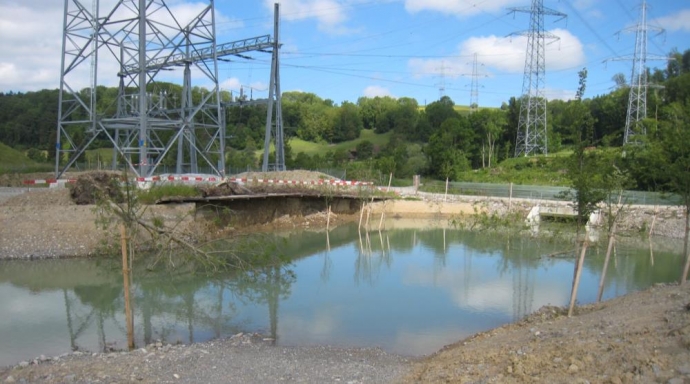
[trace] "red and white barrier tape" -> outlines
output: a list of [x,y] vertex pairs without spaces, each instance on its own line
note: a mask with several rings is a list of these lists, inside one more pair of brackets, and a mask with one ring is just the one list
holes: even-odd
[[[323,185],[346,186],[372,186],[374,183],[359,181],[327,180],[322,179],[307,181],[271,179],[258,179],[238,178],[206,177],[184,176],[154,176],[152,177],[141,177],[135,178],[137,182],[179,181],[188,182],[219,182],[223,181],[247,183],[261,183],[283,185]],[[52,185],[57,185],[67,183],[74,183],[77,179],[36,179],[34,180],[24,180],[22,184],[29,185],[41,185],[45,184]]]
[[35,180],[25,180],[24,179],[23,184],[28,185],[39,185],[46,184],[50,185],[57,184],[72,183],[76,182],[76,179],[37,179]]
[[247,183],[252,182],[272,184],[305,185],[324,185],[355,186],[371,186],[373,183],[358,181],[326,180],[321,179],[317,180],[307,181],[272,179],[259,179],[237,178],[232,177],[228,178],[212,177],[175,176],[169,176],[165,177],[157,176],[151,177],[140,177],[136,179],[139,182],[173,181],[196,182],[219,182],[223,181]]

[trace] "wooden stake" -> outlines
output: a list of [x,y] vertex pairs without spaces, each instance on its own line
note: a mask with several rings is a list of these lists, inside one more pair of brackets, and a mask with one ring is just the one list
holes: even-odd
[[363,200],[362,205],[360,211],[360,217],[359,222],[358,229],[361,229],[363,216],[365,205],[366,207],[366,203]]
[[389,181],[387,189],[386,193],[387,192],[391,191],[390,190],[391,185],[392,181],[392,173],[390,173],[389,177]]
[[513,184],[511,181],[510,185],[509,200],[509,211],[512,210],[512,196],[513,188]]
[[612,232],[610,236],[609,235],[609,240],[603,268],[602,271],[602,276],[601,274],[599,285],[597,297],[597,302],[600,302],[603,296],[604,284],[611,253],[612,252],[615,239],[615,234],[614,236],[616,224],[614,221]]
[[651,224],[650,227],[648,234],[650,237],[653,233],[653,230],[657,216],[659,206],[655,206],[653,219]]
[[386,202],[384,201],[382,208],[382,212],[381,214],[379,226],[378,229],[380,233],[382,226],[385,214],[385,206]]
[[127,341],[129,350],[134,350],[134,345],[133,318],[130,297],[130,287],[129,276],[130,272],[127,254],[127,233],[124,224],[120,224],[122,258],[122,264],[124,288],[125,311],[127,331]]
[[446,180],[445,191],[444,198],[444,202],[446,202],[447,195],[448,189],[449,180],[447,176]]
[[577,264],[576,265],[575,276],[573,286],[568,313],[568,317],[572,316],[575,304],[577,293],[579,287],[579,283],[584,262],[586,251],[588,245],[586,239],[583,244],[580,256]]
[[330,219],[331,208],[330,203],[327,208],[327,232],[329,231]]

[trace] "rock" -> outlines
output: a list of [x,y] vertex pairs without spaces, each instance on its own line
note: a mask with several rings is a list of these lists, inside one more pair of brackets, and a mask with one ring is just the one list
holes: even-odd
[[181,377],[177,374],[173,374],[173,376],[175,379],[179,379]]
[[42,354],[42,355],[39,356],[39,360],[43,362],[46,361],[50,360],[50,358],[49,358]]
[[579,371],[579,367],[575,364],[571,364],[568,368],[568,372],[571,373],[575,373]]
[[677,378],[673,378],[668,381],[667,384],[684,384],[685,380],[682,378],[675,377]]
[[610,380],[609,379],[610,384],[623,384],[621,379],[618,377],[613,376]]
[[74,380],[76,377],[76,375],[72,374],[64,376],[64,381],[67,382],[74,381]]
[[7,383],[15,383],[16,381],[13,376],[12,377],[11,375],[7,377],[4,382]]
[[23,361],[19,363],[19,366],[23,368],[27,367],[29,366],[29,362],[25,361]]
[[162,348],[163,346],[162,342],[159,341],[155,343],[155,346],[158,348]]
[[690,367],[689,363],[678,368],[677,371],[682,374],[686,375],[690,374]]

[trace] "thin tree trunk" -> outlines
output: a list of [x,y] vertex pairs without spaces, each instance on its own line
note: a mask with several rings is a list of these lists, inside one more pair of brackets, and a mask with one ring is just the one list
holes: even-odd
[[612,251],[615,239],[615,233],[616,223],[614,222],[611,233],[609,239],[604,265],[602,270],[602,274],[600,279],[598,292],[597,297],[597,302],[601,301],[603,295],[604,285],[608,264],[610,260],[610,256]]
[[615,216],[613,216],[613,223],[609,230],[609,241],[605,258],[604,267],[603,265],[602,274],[600,280],[597,298],[597,302],[601,301],[603,294],[604,284],[607,271],[608,264],[610,260],[610,256],[614,246],[616,229],[618,220],[622,207],[620,206],[622,198],[622,190],[619,194],[618,205],[615,207],[619,208],[616,212]]
[[686,206],[686,219],[685,228],[684,249],[684,253],[686,260],[683,272],[680,283],[682,286],[686,283],[688,275],[690,268],[690,254],[688,254],[688,239],[690,235],[690,207]]
[[572,316],[574,308],[582,270],[583,265],[588,244],[586,239],[583,244],[580,256],[577,264],[576,265],[575,276],[569,306],[568,317]]

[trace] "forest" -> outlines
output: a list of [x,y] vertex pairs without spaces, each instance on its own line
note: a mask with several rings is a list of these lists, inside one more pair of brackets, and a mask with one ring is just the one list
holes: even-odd
[[[346,169],[349,176],[365,178],[372,172],[404,178],[417,174],[438,179],[460,180],[470,172],[495,173],[514,156],[521,99],[513,97],[498,108],[480,108],[473,113],[456,105],[448,96],[421,107],[414,98],[362,97],[354,102],[335,103],[312,93],[286,92],[282,95],[283,124],[286,136],[286,162],[289,169],[313,169],[327,167]],[[580,71],[578,97],[570,101],[554,100],[548,102],[548,157],[539,156],[520,167],[547,167],[572,174],[572,158],[578,156],[607,162],[607,168],[600,164],[595,169],[615,169],[626,175],[626,188],[660,191],[673,189],[672,169],[663,165],[687,161],[690,168],[690,155],[683,144],[690,141],[690,49],[682,53],[674,50],[665,69],[648,70],[649,82],[661,86],[649,88],[647,104],[648,118],[644,123],[647,133],[644,144],[629,148],[622,147],[629,91],[624,74],[617,74],[612,79],[617,86],[609,93],[585,99],[587,69]],[[59,90],[42,90],[28,93],[0,93],[0,142],[26,153],[33,160],[46,162],[54,156],[55,137]],[[257,166],[265,131],[266,105],[228,108],[226,117],[228,144],[226,162],[230,170]],[[326,144],[346,143],[359,138],[363,130],[388,135],[387,143],[373,143],[367,140],[357,140],[351,147],[311,154],[292,150],[291,145],[297,141]],[[117,88],[98,87],[98,113],[105,116],[114,115]],[[182,92],[179,85],[165,83],[151,85],[172,94]],[[199,98],[204,89],[193,88],[193,98]],[[100,146],[108,146],[108,141],[102,140]]]

